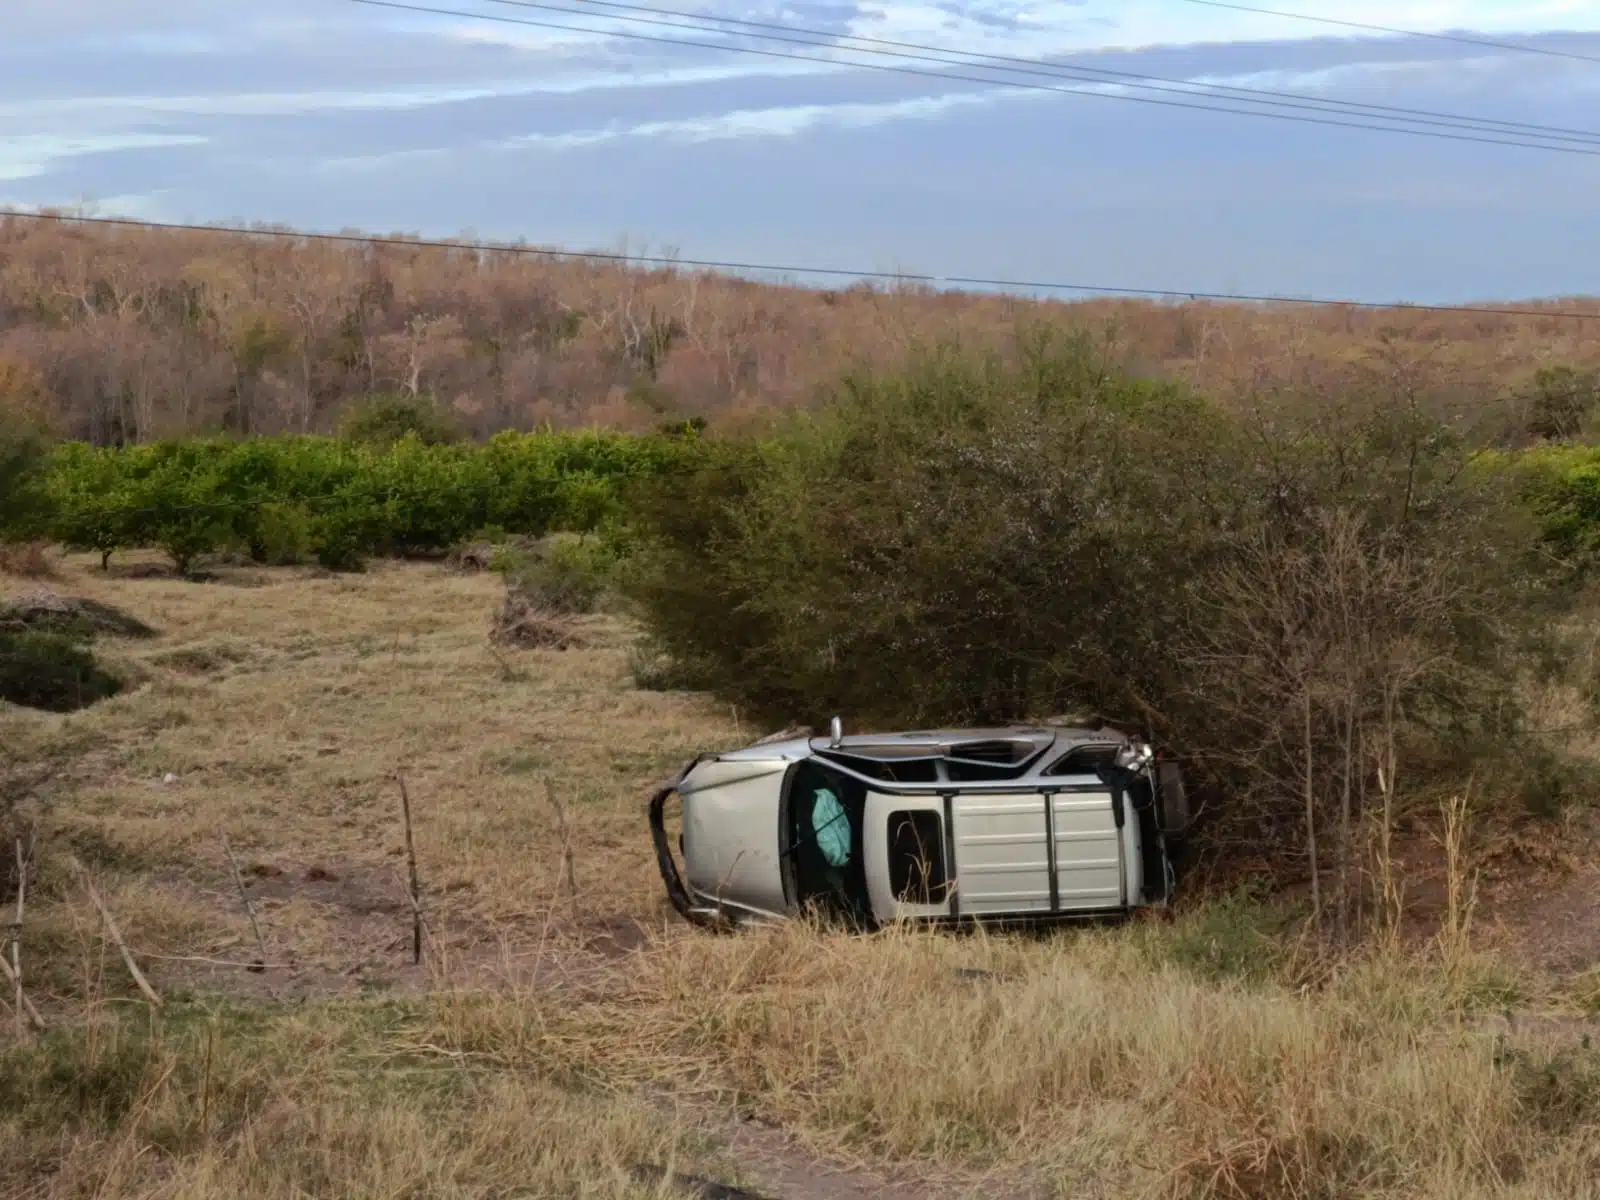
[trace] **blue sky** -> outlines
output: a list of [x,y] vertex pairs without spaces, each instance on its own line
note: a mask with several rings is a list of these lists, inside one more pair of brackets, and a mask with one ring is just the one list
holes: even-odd
[[[583,33],[393,11],[330,0],[223,5],[197,0],[8,0],[0,53],[0,204],[25,207],[92,202],[98,211],[164,220],[271,221],[313,228],[512,238],[568,248],[676,249],[682,256],[1161,288],[1441,302],[1600,293],[1600,159],[1171,109],[1099,95],[1069,95],[852,68],[843,61],[803,62],[629,40],[618,33],[662,31],[587,14],[570,17],[479,0],[417,0],[435,7],[592,27]],[[860,4],[823,0],[747,4],[657,0],[663,7],[1061,63],[1600,131],[1600,64],[1423,39],[1384,37],[1174,0]],[[1600,0],[1255,0],[1262,6],[1425,31],[1465,31],[1600,58]]]

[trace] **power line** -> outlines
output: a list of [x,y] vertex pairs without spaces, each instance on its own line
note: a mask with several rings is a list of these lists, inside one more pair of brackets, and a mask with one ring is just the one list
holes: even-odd
[[1600,63],[1600,57],[1581,53],[1446,33],[1420,31],[1294,12],[1270,9],[1217,0],[1183,0],[1183,2],[1214,8],[1302,21],[1398,36],[1443,41],[1452,43],[1538,55],[1591,63]]
[[[1104,80],[1146,90],[1192,96],[1216,95],[1222,98],[1273,107],[1406,120],[1418,124],[1491,132],[1526,133],[1550,139],[1600,145],[1600,132],[1407,107],[1330,99],[1301,93],[1210,83],[1084,65],[969,51],[912,42],[832,32],[771,22],[719,16],[609,0],[576,0],[583,9],[564,8],[528,0],[486,0],[510,7],[576,14],[592,7],[651,15],[644,17],[597,14],[608,18],[676,28],[722,32],[716,26],[735,26],[742,36],[768,40],[960,66],[996,63],[1020,73],[1093,82]],[[657,20],[651,17],[675,17],[696,23],[687,25]],[[863,49],[845,42],[892,49],[886,50]],[[930,58],[930,54],[960,56],[956,59]],[[746,30],[772,31],[772,37],[764,33],[742,33]],[[896,50],[927,52],[903,55]]]
[[1560,309],[1397,303],[1326,298],[1093,285],[1058,281],[1038,281],[685,258],[596,251],[566,251],[516,243],[431,239],[349,233],[312,232],[270,228],[243,229],[224,226],[48,212],[0,211],[0,232],[6,219],[133,228],[155,231],[208,233],[237,237],[263,237],[284,240],[536,256],[554,259],[569,259],[724,272],[760,272],[789,276],[831,277],[972,288],[989,288],[1009,292],[1066,292],[1099,296],[1329,307],[1371,311],[1600,320],[1600,308],[1592,312]]
[[[352,0],[370,6],[572,32],[585,32],[628,39],[739,53],[920,76],[945,81],[966,82],[1024,90],[1095,96],[1171,107],[1277,119],[1329,126],[1434,137],[1450,140],[1544,150],[1588,156],[1600,155],[1600,143],[1585,141],[1598,136],[1591,131],[1553,130],[1549,136],[1558,140],[1580,141],[1582,146],[1551,145],[1512,138],[1487,137],[1340,120],[1270,111],[1261,111],[1108,92],[1094,88],[1073,88],[957,74],[947,71],[933,71],[874,62],[862,62],[692,40],[509,17],[387,0]],[[644,23],[703,32],[721,32],[703,25],[690,26],[655,20],[598,14],[604,19]],[[578,10],[519,0],[490,0],[494,2],[579,16],[587,15]],[[823,44],[790,37],[747,35],[770,41],[780,41],[826,49],[834,48],[837,43]],[[1511,132],[1482,125],[1463,125],[1433,120],[1412,120],[1413,124],[1422,123],[1472,129],[1490,133]],[[841,47],[853,53],[914,59],[922,56],[848,47]],[[1340,109],[1276,102],[1275,108],[1296,107],[1316,112],[1336,112]],[[1123,84],[1193,96],[1197,94],[1186,86],[1178,88]],[[951,63],[946,59],[921,59],[943,65],[965,65],[988,69],[979,64]],[[1081,69],[1062,67],[1053,72],[1035,71],[1029,73],[1062,75],[1065,71]],[[1268,103],[1243,97],[1220,97],[1244,103]],[[1463,122],[1474,118],[1454,118]]]
[[[1106,91],[969,75],[875,62],[851,61],[759,48],[605,29],[451,9],[387,0],[350,0],[356,4],[417,13],[572,32],[581,32],[648,42],[917,76],[948,82],[964,82],[1015,90],[1089,96],[1176,108],[1439,139],[1478,144],[1504,146],[1600,158],[1600,146],[1565,145],[1378,124],[1264,110],[1243,109]],[[579,15],[575,10],[529,5]],[[856,50],[852,52],[886,54],[881,51]]]

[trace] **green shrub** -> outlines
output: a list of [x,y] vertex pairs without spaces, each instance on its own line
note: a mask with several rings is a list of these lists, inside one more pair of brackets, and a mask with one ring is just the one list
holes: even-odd
[[52,538],[72,550],[91,551],[100,554],[103,569],[115,551],[136,546],[134,519],[137,513],[130,483],[131,454],[70,442],[57,447],[46,486],[54,507],[50,531]]
[[1108,375],[1082,345],[1025,341],[1011,361],[940,347],[918,353],[902,373],[849,377],[816,418],[799,417],[769,441],[710,456],[698,478],[681,485],[676,478],[637,494],[633,516],[647,536],[646,558],[631,587],[666,649],[704,668],[706,685],[771,720],[821,725],[837,711],[860,723],[992,722],[1077,706],[1138,717],[1142,696],[1168,672],[1160,640],[1181,609],[1181,592],[1211,549],[1212,516],[1229,507],[1226,425],[1207,404],[1174,388]]
[[1600,560],[1600,447],[1554,446],[1537,449],[1515,457],[1501,455],[1488,460],[1489,467],[1517,480],[1525,500],[1539,519],[1545,545],[1561,561],[1571,566],[1574,579],[1583,580]]
[[122,681],[99,666],[91,652],[73,638],[61,634],[29,631],[20,633],[0,632],[0,699],[14,704],[56,712],[74,711],[116,694],[122,689]]
[[293,565],[303,563],[314,557],[318,552],[315,517],[302,503],[266,502],[257,507],[251,525],[250,550],[253,560],[269,565]]
[[413,436],[426,445],[442,445],[460,441],[464,434],[455,418],[431,397],[390,394],[378,394],[369,397],[353,406],[346,414],[340,428],[340,437],[348,441],[381,447],[390,445],[408,436]]
[[1269,901],[1257,888],[1245,887],[1209,901],[1200,909],[1180,915],[1171,927],[1152,926],[1144,930],[1141,947],[1155,965],[1171,962],[1209,982],[1237,980],[1261,984],[1275,981],[1292,957],[1293,943],[1289,936],[1294,924],[1294,913]]
[[553,538],[531,549],[505,547],[497,549],[490,565],[504,576],[508,593],[535,610],[557,615],[573,615],[591,613],[610,585],[615,565],[597,540],[567,536]]
[[489,523],[493,479],[483,454],[464,447],[429,447],[413,434],[407,434],[372,464],[376,489],[383,494],[384,518],[392,544],[385,548],[390,552],[421,552],[445,550],[464,540],[473,530]]
[[197,557],[236,546],[235,525],[237,511],[246,501],[218,469],[231,449],[229,444],[196,440],[161,443],[139,447],[135,459],[135,475],[130,492],[134,507],[132,536],[139,544],[157,547],[167,553],[179,573],[189,574]]

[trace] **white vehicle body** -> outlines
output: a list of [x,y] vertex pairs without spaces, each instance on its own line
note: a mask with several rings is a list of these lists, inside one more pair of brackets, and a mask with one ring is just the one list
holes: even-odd
[[[1172,902],[1173,874],[1166,841],[1187,823],[1187,803],[1176,764],[1158,762],[1149,747],[1116,731],[1041,727],[840,736],[836,722],[834,736],[786,738],[730,752],[700,756],[651,799],[651,818],[662,875],[674,905],[687,919],[711,926],[791,917],[813,905],[870,927],[896,922],[1035,921],[1119,915]],[[674,791],[683,800],[680,874],[664,829],[663,806]]]

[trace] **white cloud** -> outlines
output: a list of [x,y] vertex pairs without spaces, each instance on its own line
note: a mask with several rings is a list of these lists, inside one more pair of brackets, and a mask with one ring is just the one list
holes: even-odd
[[[898,121],[937,118],[957,109],[987,106],[1002,100],[1028,99],[1072,102],[1070,95],[1036,87],[1001,86],[884,102],[852,102],[742,109],[714,115],[634,123],[615,123],[601,128],[524,135],[493,143],[496,148],[565,150],[632,138],[696,142],[795,136],[822,127],[861,129]],[[1196,102],[1226,104],[1230,98],[1213,96],[1207,88],[1247,88],[1313,95],[1373,79],[1382,80],[1413,74],[1422,83],[1437,81],[1439,64],[1426,61],[1381,61],[1348,63],[1325,69],[1198,75],[1189,79]],[[1111,98],[1149,95],[1123,84],[1064,81],[1059,85],[1069,93]],[[373,163],[442,152],[429,150],[343,161]],[[1183,102],[1182,95],[1162,95],[1155,98]],[[1497,64],[1492,59],[1483,65],[1492,68]]]
[[44,175],[63,160],[80,156],[118,151],[204,144],[208,139],[199,136],[154,134],[94,134],[71,137],[44,135],[6,137],[0,144],[0,181],[15,181]]
[[226,117],[310,116],[320,112],[403,110],[485,99],[533,95],[574,95],[588,92],[649,89],[774,77],[800,77],[839,72],[849,68],[830,64],[786,64],[777,68],[744,59],[690,67],[620,71],[591,65],[565,74],[503,79],[466,86],[424,86],[387,90],[298,90],[172,94],[110,94],[65,96],[0,102],[0,122],[117,128],[163,116]]
[[761,137],[791,137],[822,126],[851,129],[867,128],[898,120],[935,118],[957,108],[987,105],[1012,89],[997,89],[986,92],[956,93],[890,102],[788,106],[738,110],[712,116],[648,122],[550,134],[528,134],[504,140],[494,145],[503,149],[567,149],[591,146],[627,138],[657,139],[691,143]]
[[179,95],[132,94],[67,97],[0,103],[0,120],[36,120],[54,118],[118,117],[127,122],[143,121],[154,115],[189,115],[219,117],[251,117],[307,115],[327,111],[406,109],[511,94],[519,85],[509,83],[499,86],[439,87],[389,91],[309,91],[247,92]]

